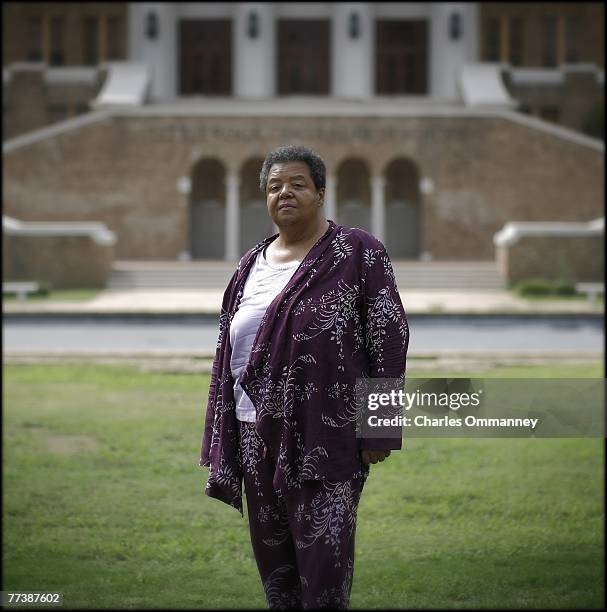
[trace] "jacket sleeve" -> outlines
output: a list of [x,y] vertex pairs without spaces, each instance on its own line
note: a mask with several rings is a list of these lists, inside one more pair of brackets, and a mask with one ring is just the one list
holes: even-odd
[[239,269],[237,269],[230,281],[224,293],[222,303],[219,321],[219,331],[215,355],[213,363],[209,388],[205,422],[202,439],[199,467],[210,467],[210,450],[212,438],[212,433],[215,416],[215,400],[217,389],[218,372],[220,370],[226,348],[226,344],[229,342],[228,333],[228,320],[233,293]]
[[[409,339],[409,329],[405,311],[397,287],[391,262],[384,245],[374,237],[372,243],[366,246],[363,252],[362,273],[363,324],[365,347],[369,361],[369,377],[374,378],[383,378],[396,379],[394,387],[403,388],[405,379],[406,361]],[[402,426],[401,436],[397,438],[359,438],[359,448],[366,450],[397,450],[402,448]]]

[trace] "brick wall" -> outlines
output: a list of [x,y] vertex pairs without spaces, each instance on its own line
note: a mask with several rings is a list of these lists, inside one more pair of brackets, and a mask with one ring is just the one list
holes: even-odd
[[[97,21],[97,49],[98,63],[110,59],[125,59],[127,55],[128,3],[124,2],[7,2],[2,4],[3,28],[3,67],[18,62],[32,61],[28,56],[31,46],[30,19],[41,18],[41,43],[42,57],[38,60],[50,64],[52,47],[51,38],[51,20],[58,17],[63,19],[63,37],[61,43],[64,58],[63,66],[81,66],[86,64],[86,33],[84,21],[87,17],[95,17]],[[111,18],[118,19],[117,46],[118,57],[108,57],[108,23]]]
[[113,245],[101,245],[88,236],[28,236],[3,234],[3,281],[40,281],[49,282],[54,289],[82,288],[104,288],[109,278],[113,260]]
[[604,235],[601,236],[523,236],[515,243],[508,246],[497,246],[496,251],[496,259],[503,278],[509,283],[516,283],[522,280],[534,278],[541,278],[549,280],[566,280],[571,282],[604,281]]
[[523,33],[522,44],[523,56],[521,66],[543,67],[544,36],[544,17],[549,15],[557,18],[557,63],[565,62],[566,44],[564,26],[566,17],[575,17],[578,21],[578,29],[575,43],[579,62],[592,63],[604,68],[605,55],[604,44],[604,30],[605,8],[604,3],[598,2],[480,2],[479,7],[479,42],[480,56],[483,61],[486,56],[486,26],[488,18],[499,18],[502,37],[501,48],[503,54],[498,61],[509,62],[508,48],[510,43],[508,32],[511,18],[521,18],[523,22]]
[[96,97],[106,76],[106,70],[97,71],[95,80],[92,84],[82,83],[48,83],[45,75],[47,67],[43,64],[28,64],[30,65],[12,66],[9,83],[3,85],[3,101],[4,139],[9,139],[28,132],[89,111],[89,102]]
[[441,260],[494,260],[493,235],[509,221],[588,221],[604,215],[604,150],[502,116],[484,117],[219,117],[215,116],[143,117],[118,115],[4,153],[3,198],[5,214],[24,220],[103,221],[117,236],[115,254],[118,259],[175,259],[190,248],[190,198],[176,189],[180,177],[189,177],[194,163],[203,156],[220,160],[226,171],[238,174],[247,159],[264,156],[272,148],[294,141],[314,148],[326,161],[329,174],[337,175],[338,164],[350,157],[363,159],[372,175],[383,174],[388,164],[397,157],[412,160],[420,175],[434,182],[434,192],[421,197],[421,248]]
[[508,90],[512,97],[521,103],[531,115],[542,117],[542,108],[555,108],[559,114],[555,122],[566,127],[583,132],[589,116],[593,109],[598,106],[604,109],[604,86],[597,82],[596,74],[594,70],[586,71],[566,71],[563,85],[513,85],[508,78],[505,79]]

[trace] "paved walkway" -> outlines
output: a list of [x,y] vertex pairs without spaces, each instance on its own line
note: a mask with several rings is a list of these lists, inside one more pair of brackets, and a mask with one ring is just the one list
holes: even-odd
[[[67,302],[47,301],[3,302],[4,313],[50,314],[54,313],[75,314],[219,314],[223,291],[213,290],[172,290],[104,290],[91,300]],[[604,314],[604,302],[592,303],[585,299],[539,299],[533,300],[516,297],[506,291],[480,290],[460,291],[428,290],[401,291],[401,298],[408,315],[419,314]]]

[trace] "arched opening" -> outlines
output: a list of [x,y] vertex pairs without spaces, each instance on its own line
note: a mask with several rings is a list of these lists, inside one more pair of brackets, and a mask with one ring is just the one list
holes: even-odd
[[419,170],[416,164],[410,160],[403,158],[394,159],[388,166],[385,173],[386,185],[385,200],[386,204],[385,217],[385,245],[392,258],[411,259],[418,259],[420,254],[421,242],[420,230],[421,226],[421,198],[419,188]]
[[274,225],[267,211],[266,198],[259,188],[259,176],[264,158],[251,158],[243,164],[240,175],[240,251],[242,255],[252,247],[265,238],[275,233]]
[[342,161],[337,172],[337,218],[339,223],[347,227],[358,227],[371,233],[371,217],[370,208],[371,204],[370,181],[370,174],[366,163],[362,160],[353,158]]
[[220,161],[210,158],[205,158],[198,161],[192,169],[190,199],[190,233],[191,255],[192,259],[224,259],[225,197],[225,168]]

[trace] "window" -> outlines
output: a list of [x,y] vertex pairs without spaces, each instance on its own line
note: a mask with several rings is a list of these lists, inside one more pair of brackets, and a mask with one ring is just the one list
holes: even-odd
[[543,37],[543,65],[547,67],[554,67],[557,63],[557,20],[555,16],[547,16],[544,18]]
[[518,108],[518,110],[519,112],[527,115],[531,115],[532,113],[531,108],[526,104],[522,103]]
[[121,59],[122,55],[121,35],[122,31],[122,23],[120,17],[110,17],[107,22],[107,60],[114,60]]
[[565,23],[565,61],[569,63],[574,63],[579,61],[578,52],[578,43],[579,21],[576,17],[567,17]]
[[64,105],[55,104],[48,107],[48,119],[50,123],[55,123],[64,120],[68,118],[68,107]]
[[494,62],[500,61],[500,48],[501,44],[500,35],[500,20],[496,17],[490,17],[485,19],[485,61]]
[[50,54],[50,65],[59,66],[64,65],[65,61],[64,50],[64,19],[61,17],[54,17],[51,19]]
[[376,20],[376,93],[381,94],[427,94],[427,20]]
[[222,19],[193,19],[180,21],[180,91],[182,95],[193,94],[216,95],[231,95],[232,87],[232,21]]
[[514,17],[510,19],[509,30],[509,55],[510,53],[509,62],[514,66],[521,66],[523,63],[523,20],[519,17]]
[[35,62],[39,62],[43,60],[42,47],[42,19],[39,17],[34,17],[29,20],[29,47],[27,57],[28,61]]
[[298,20],[278,20],[278,95],[299,94],[312,94],[327,95],[329,91],[329,22],[325,20],[296,19]]
[[554,106],[544,106],[539,109],[540,118],[554,123],[558,123],[560,114],[558,108]]
[[84,47],[83,52],[84,65],[96,65],[98,62],[98,17],[86,17],[84,20],[84,32],[83,43]]

